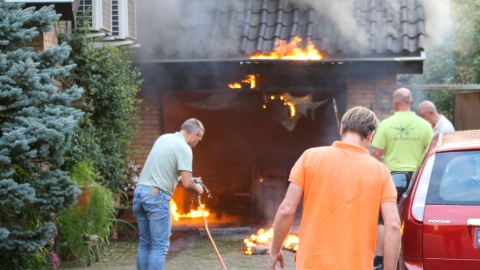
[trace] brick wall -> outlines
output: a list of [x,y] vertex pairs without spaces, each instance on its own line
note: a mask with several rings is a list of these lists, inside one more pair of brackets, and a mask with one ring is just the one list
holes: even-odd
[[59,41],[58,40],[58,28],[57,24],[54,24],[53,28],[51,31],[43,33],[38,35],[31,41],[26,44],[28,46],[34,47],[34,50],[38,52],[47,49],[57,46]]
[[139,133],[132,141],[130,149],[137,151],[136,152],[131,161],[133,164],[140,165],[140,169],[143,168],[143,165],[155,141],[161,134],[162,126],[162,100],[160,95],[150,95],[144,91],[139,93],[139,97],[143,100],[140,107],[139,116],[141,120],[141,123],[139,127]]
[[393,106],[393,101],[392,96],[395,89],[396,91],[396,75],[386,75],[384,76],[367,77],[359,76],[350,76],[347,80],[347,96],[346,98],[347,110],[355,106],[363,106],[374,111],[378,118],[381,120],[393,115],[394,111]]
[[37,35],[32,41],[28,42],[27,42],[26,46],[28,46],[33,47],[36,52],[45,50],[44,49],[43,38],[43,34],[39,34],[41,35]]
[[54,25],[53,29],[49,32],[43,33],[43,39],[44,49],[48,49],[57,46],[59,41],[58,38],[58,31],[57,24],[54,24]]

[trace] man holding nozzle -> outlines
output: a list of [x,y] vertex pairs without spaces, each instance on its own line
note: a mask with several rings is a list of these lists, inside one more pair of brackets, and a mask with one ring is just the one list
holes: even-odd
[[180,180],[186,190],[194,194],[202,194],[204,190],[200,182],[192,177],[192,169],[193,157],[192,148],[196,146],[206,132],[203,125],[199,120],[192,118],[185,121],[178,132],[160,136],[152,147],[139,178],[138,184],[134,192],[133,211],[138,224],[139,234],[139,244],[137,254],[137,269],[142,270],[160,270],[164,268],[165,260],[170,244],[171,224],[170,201],[176,186]]

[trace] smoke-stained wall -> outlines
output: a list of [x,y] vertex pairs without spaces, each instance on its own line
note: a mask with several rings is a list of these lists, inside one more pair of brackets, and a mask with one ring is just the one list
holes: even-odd
[[[212,110],[193,107],[182,101],[174,92],[158,94],[153,91],[142,91],[141,96],[145,102],[141,112],[142,122],[141,134],[135,141],[134,146],[141,148],[134,161],[141,167],[156,138],[160,135],[160,123],[163,123],[164,133],[178,132],[182,123],[188,118],[195,117],[202,121],[206,130],[203,140],[194,149],[194,175],[202,177],[215,198],[206,200],[207,207],[219,213],[251,215],[253,210],[258,218],[264,217],[265,210],[262,205],[257,204],[258,200],[254,185],[262,176],[286,188],[289,171],[302,152],[309,148],[330,144],[339,137],[331,93],[318,93],[313,95],[314,101],[329,100],[314,111],[312,117],[301,117],[293,131],[289,131],[274,119],[269,111],[263,108],[263,100],[261,95],[252,94],[250,98],[238,105],[218,110]],[[337,105],[341,111],[345,111],[345,89],[336,89]],[[283,177],[277,177],[273,172],[283,171]],[[186,195],[184,205],[189,206],[190,197]]]
[[[332,89],[328,92],[314,94],[314,101],[329,100],[315,110],[315,119],[302,116],[291,133],[277,122],[267,110],[263,109],[263,100],[256,97],[254,92],[250,92],[251,98],[246,99],[241,103],[214,110],[194,107],[183,101],[178,92],[157,92],[151,84],[147,89],[140,92],[140,97],[144,100],[141,110],[142,125],[140,134],[132,146],[140,151],[133,161],[141,168],[155,140],[164,132],[169,133],[178,131],[181,125],[187,118],[194,117],[200,119],[205,125],[206,133],[203,139],[194,150],[194,175],[202,177],[214,195],[213,199],[205,200],[207,207],[221,213],[240,214],[260,218],[265,218],[267,223],[273,217],[268,215],[265,205],[278,202],[284,195],[283,191],[266,203],[265,198],[260,199],[257,193],[268,187],[282,188],[286,189],[288,177],[291,168],[303,151],[311,147],[329,145],[340,138],[338,132],[335,111],[333,106],[332,97],[336,98],[339,120],[347,109],[356,106],[362,106],[372,109],[381,120],[392,114],[392,94],[396,87],[395,75],[386,76],[352,76],[345,80],[345,84]],[[186,194],[184,205],[188,207],[191,197]],[[185,95],[194,97],[199,94],[192,92]],[[258,181],[263,177],[265,185]]]

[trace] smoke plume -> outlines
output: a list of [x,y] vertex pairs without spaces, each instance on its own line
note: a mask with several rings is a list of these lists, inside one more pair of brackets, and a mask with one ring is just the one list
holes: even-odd
[[[138,40],[142,47],[140,51],[142,60],[157,60],[160,56],[171,59],[208,58],[214,58],[211,52],[215,52],[234,57],[241,56],[239,51],[241,34],[248,1],[243,0],[143,0],[137,2],[137,18]],[[284,0],[284,7],[293,2],[303,8],[308,5],[314,8],[319,15],[328,17],[344,40],[361,48],[367,48],[369,44],[369,25],[365,23],[366,18],[357,18],[359,10],[358,3],[363,3],[362,9],[369,8],[371,0],[364,1],[354,0]],[[452,26],[452,19],[450,5],[450,0],[423,0],[426,24],[427,42],[437,43],[443,40]],[[386,16],[392,19],[393,28],[401,29],[400,14],[400,4],[402,0],[383,0],[375,1],[377,10],[386,9]],[[238,33],[239,37],[221,38],[212,38],[215,26],[221,16],[227,16],[232,25],[228,27],[238,27],[233,33]],[[415,3],[415,5],[409,5],[410,9],[421,4],[422,0],[408,0],[409,3]],[[240,26],[235,26],[235,22],[240,22]],[[230,13],[221,13],[228,9]],[[259,5],[263,1],[257,1]]]
[[453,27],[453,15],[451,11],[451,0],[424,0],[424,4],[426,21],[426,26],[427,42],[434,44],[438,44],[445,40]]

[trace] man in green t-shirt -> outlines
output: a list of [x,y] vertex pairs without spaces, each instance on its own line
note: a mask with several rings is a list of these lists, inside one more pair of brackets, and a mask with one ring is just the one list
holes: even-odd
[[135,190],[132,208],[138,225],[139,235],[139,243],[137,255],[137,270],[163,270],[166,256],[170,244],[169,240],[171,232],[171,222],[170,205],[171,197],[179,181],[181,181],[184,188],[188,191],[195,194],[202,194],[204,190],[202,186],[194,181],[192,174],[192,166],[193,158],[192,149],[201,141],[205,131],[202,123],[194,117],[185,121],[181,126],[181,130],[175,133],[164,134],[157,139],[148,156],[141,173]]
[[[415,169],[420,158],[424,150],[428,145],[434,134],[431,125],[426,121],[411,111],[411,106],[413,102],[410,90],[403,88],[399,88],[394,92],[393,97],[394,108],[395,112],[393,116],[383,120],[380,124],[375,134],[371,144],[373,147],[372,156],[383,162],[391,172],[406,172],[411,175]],[[383,269],[383,244],[382,242],[384,229],[383,220],[380,219],[377,234],[377,241],[376,256],[374,262],[374,269]]]

